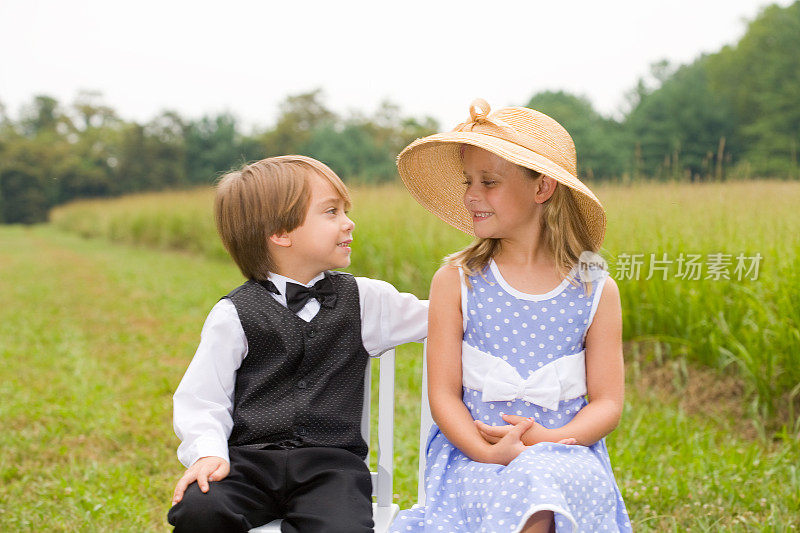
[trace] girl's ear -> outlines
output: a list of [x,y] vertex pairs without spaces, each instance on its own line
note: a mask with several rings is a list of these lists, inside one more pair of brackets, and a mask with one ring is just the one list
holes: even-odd
[[553,194],[557,185],[557,181],[547,175],[541,175],[541,176],[536,187],[535,202],[541,204],[547,201]]
[[291,242],[291,238],[288,232],[281,232],[272,235],[269,237],[269,241],[278,246],[285,247],[290,247],[292,243]]

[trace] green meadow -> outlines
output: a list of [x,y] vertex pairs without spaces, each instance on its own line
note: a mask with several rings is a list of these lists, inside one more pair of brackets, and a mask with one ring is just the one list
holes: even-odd
[[[0,529],[11,531],[164,531],[172,487],[183,469],[175,457],[177,442],[171,427],[171,396],[193,354],[207,310],[243,278],[218,244],[211,217],[211,191],[195,190],[71,204],[54,211],[51,223],[31,228],[0,226],[0,382],[3,431],[0,435]],[[798,253],[800,183],[750,182],[701,185],[658,184],[594,187],[608,213],[608,233],[603,253],[622,290],[628,386],[623,422],[607,439],[614,469],[637,531],[794,531],[800,524],[800,449],[797,418],[800,279]],[[355,241],[351,273],[388,279],[401,289],[425,298],[430,277],[444,256],[470,240],[423,210],[399,187],[354,190]],[[409,345],[398,350],[395,447],[395,501],[408,508],[416,497],[421,346]],[[678,275],[679,257],[701,256],[701,280]],[[758,275],[737,279],[736,256],[751,257],[761,256]],[[641,275],[628,275],[642,253]],[[661,261],[649,280],[652,253]]]

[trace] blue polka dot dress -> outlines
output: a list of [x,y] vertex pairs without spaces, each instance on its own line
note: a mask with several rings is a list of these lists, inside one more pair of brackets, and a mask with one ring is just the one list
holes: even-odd
[[[567,424],[586,404],[584,349],[585,336],[594,315],[607,273],[593,283],[592,292],[586,296],[584,284],[570,284],[569,277],[549,293],[536,295],[519,292],[505,282],[492,260],[482,274],[470,277],[471,291],[462,283],[462,306],[464,333],[462,346],[463,400],[474,418],[491,425],[505,425],[501,412],[531,417],[546,428],[557,428]],[[604,439],[589,447],[551,443],[540,443],[529,447],[506,466],[472,461],[449,442],[434,423],[428,438],[425,475],[426,487],[426,504],[401,511],[391,526],[391,532],[518,532],[535,511],[554,511],[557,532],[631,531],[630,521],[612,471]]]

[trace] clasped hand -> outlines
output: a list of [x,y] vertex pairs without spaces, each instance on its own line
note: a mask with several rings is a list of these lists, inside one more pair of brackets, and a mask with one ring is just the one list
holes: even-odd
[[[510,424],[502,426],[491,426],[475,419],[475,424],[480,434],[492,447],[493,453],[492,462],[506,465],[524,450],[527,445],[531,445],[548,440],[544,434],[546,429],[532,419],[520,416],[503,414],[501,418]],[[556,441],[561,444],[575,445],[579,442],[574,438],[566,438]]]

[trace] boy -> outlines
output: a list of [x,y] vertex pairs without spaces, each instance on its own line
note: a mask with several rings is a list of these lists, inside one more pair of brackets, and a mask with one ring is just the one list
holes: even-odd
[[325,165],[303,155],[267,158],[224,176],[218,185],[215,203],[216,224],[223,243],[248,281],[217,302],[203,326],[200,345],[174,396],[174,428],[181,441],[177,456],[188,469],[177,484],[168,518],[177,531],[242,531],[283,517],[283,532],[372,532],[370,474],[363,460],[368,449],[360,434],[364,373],[368,358],[394,346],[426,337],[427,303],[386,283],[330,270],[349,266],[354,223],[345,215],[351,204],[345,184]]

